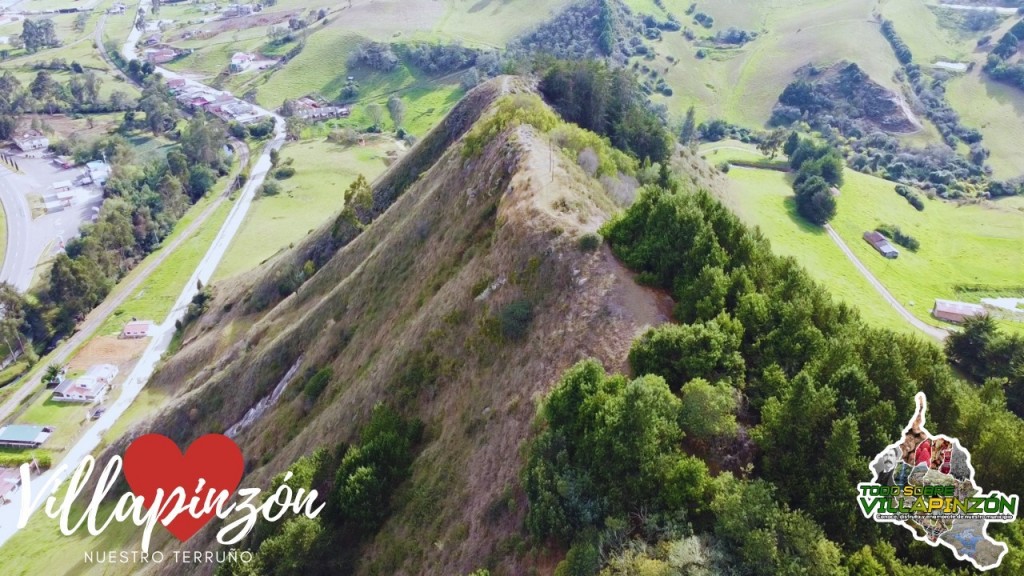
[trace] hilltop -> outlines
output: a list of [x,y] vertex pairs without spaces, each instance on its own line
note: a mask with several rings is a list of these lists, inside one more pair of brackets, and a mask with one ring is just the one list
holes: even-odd
[[[383,402],[426,424],[409,481],[399,490],[392,515],[377,535],[367,541],[356,573],[466,573],[497,557],[514,570],[546,561],[517,554],[525,503],[517,490],[521,446],[528,436],[538,400],[570,365],[590,356],[617,370],[625,370],[629,344],[644,327],[668,321],[672,302],[659,292],[639,286],[604,246],[594,248],[582,240],[619,208],[610,194],[547,135],[527,125],[501,130],[481,140],[479,132],[507,99],[524,99],[528,108],[538,101],[523,80],[504,76],[476,88],[417,146],[373,185],[374,222],[349,241],[344,212],[287,253],[228,285],[216,286],[203,314],[185,330],[182,346],[155,375],[149,386],[178,396],[153,422],[144,424],[110,447],[108,454],[121,452],[130,438],[147,431],[161,432],[184,446],[206,432],[226,430],[290,373],[295,374],[276,405],[236,436],[247,459],[245,485],[262,486],[316,448],[356,440],[374,405]],[[282,286],[309,262],[317,271],[288,296]],[[305,384],[325,367],[334,375],[314,399]],[[483,145],[469,156],[465,150],[470,136]],[[213,523],[196,537],[212,543]],[[516,307],[529,311],[519,317],[509,312]]]

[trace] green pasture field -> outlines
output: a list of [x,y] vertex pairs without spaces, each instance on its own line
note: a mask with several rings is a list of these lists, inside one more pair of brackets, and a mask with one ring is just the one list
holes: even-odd
[[981,70],[977,69],[970,73],[953,79],[949,84],[947,95],[950,102],[960,114],[965,124],[981,131],[983,138],[982,144],[991,152],[987,161],[992,167],[996,178],[1004,179],[1024,175],[1024,157],[1021,146],[1024,129],[1024,92],[1010,86],[988,79]]
[[[794,71],[807,64],[828,65],[845,59],[856,62],[878,83],[893,90],[899,89],[892,77],[899,65],[872,15],[875,3],[869,0],[803,0],[769,7],[766,2],[744,3],[755,7],[743,19],[731,22],[726,17],[727,9],[717,4],[704,7],[698,1],[697,10],[721,15],[710,31],[694,24],[691,17],[684,15],[687,2],[669,2],[665,6],[700,38],[709,37],[731,25],[760,33],[755,40],[737,48],[704,48],[708,55],[702,59],[696,57],[699,46],[685,40],[681,32],[666,32],[661,41],[653,44],[659,55],[654,61],[640,60],[663,76],[675,93],[670,97],[656,97],[655,101],[663,101],[678,119],[690,105],[696,106],[700,120],[717,117],[750,127],[760,127],[767,121],[780,93],[793,79]],[[635,5],[654,3],[634,0]],[[644,7],[643,12],[659,13]],[[672,56],[677,62],[670,62],[667,56]]]
[[[956,286],[979,284],[1005,288],[1009,294],[1022,285],[1020,272],[1024,267],[1024,213],[1022,200],[978,201],[961,204],[934,199],[926,201],[924,211],[919,212],[894,192],[894,183],[846,169],[845,182],[837,199],[838,211],[831,224],[862,262],[908,310],[923,321],[939,325],[929,314],[935,299],[971,299],[957,293]],[[738,181],[749,189],[772,188],[778,197],[772,210],[746,208],[746,201],[735,199],[728,204],[748,221],[760,226],[783,254],[790,250],[841,297],[846,297],[844,283],[835,287],[826,279],[815,269],[828,270],[821,263],[814,263],[814,258],[822,258],[812,242],[793,242],[791,236],[806,226],[785,199],[791,194],[785,174],[756,170],[756,175],[748,175],[749,170],[735,168],[729,172],[729,181]],[[898,260],[886,260],[862,239],[862,234],[881,224],[894,224],[919,241],[921,246],[917,253],[901,248]],[[742,143],[722,143],[705,148],[704,153],[713,164],[720,161],[713,151],[717,145],[722,160],[738,153],[753,158],[758,154]],[[999,322],[1015,331],[1024,330],[1024,323]],[[844,258],[836,247],[834,259]]]
[[256,198],[240,230],[233,240],[214,276],[214,280],[226,278],[251,270],[267,259],[301,239],[310,231],[338,213],[343,207],[343,195],[346,188],[360,173],[370,181],[385,170],[384,154],[386,149],[394,149],[394,144],[383,144],[344,147],[320,139],[288,144],[281,152],[281,163],[291,158],[296,172],[291,178],[279,181],[282,191],[277,196]]
[[[719,198],[747,224],[758,226],[769,240],[775,253],[795,258],[839,300],[857,308],[864,319],[874,325],[909,333],[917,333],[879,294],[844,255],[822,228],[807,223],[796,212],[789,174],[778,171],[732,167],[728,174],[728,186],[719,192]],[[759,160],[764,158],[758,153],[729,148],[716,148],[713,144],[701,149],[708,161],[715,164],[727,159]]]

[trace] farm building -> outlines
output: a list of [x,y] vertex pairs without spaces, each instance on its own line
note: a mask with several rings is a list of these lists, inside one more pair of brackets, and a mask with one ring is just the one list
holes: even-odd
[[891,259],[898,258],[899,252],[896,248],[892,246],[888,239],[883,235],[876,231],[864,232],[863,238],[867,242],[886,258]]
[[90,367],[83,376],[70,380],[66,380],[53,390],[52,400],[60,402],[90,403],[103,400],[118,371],[116,366],[109,364],[98,364]]
[[161,64],[169,62],[176,58],[178,54],[175,50],[167,48],[162,48],[162,49],[147,51],[145,56],[148,61],[154,64]]
[[47,137],[40,132],[35,130],[29,130],[13,137],[14,144],[22,151],[30,151],[45,148],[50,145]]
[[293,106],[293,114],[305,120],[315,120],[331,118],[344,118],[349,116],[350,112],[349,108],[342,106],[333,106],[307,96],[294,101]]
[[182,90],[186,85],[186,80],[182,78],[174,78],[167,81],[167,85],[170,91],[175,94]]
[[134,320],[127,323],[121,333],[121,337],[126,339],[143,338],[148,336],[151,325],[150,321],[144,321]]
[[26,425],[11,424],[0,428],[0,446],[7,446],[23,448],[35,448],[41,445],[49,438],[53,431],[53,428],[48,426]]
[[932,312],[932,314],[935,318],[956,323],[962,323],[969,318],[977,316],[987,315],[987,311],[984,306],[970,303],[955,301],[936,299]]

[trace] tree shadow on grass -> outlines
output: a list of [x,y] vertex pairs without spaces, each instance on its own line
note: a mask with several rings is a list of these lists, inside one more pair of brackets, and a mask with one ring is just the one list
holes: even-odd
[[787,215],[800,231],[815,236],[821,236],[826,234],[824,227],[813,224],[802,217],[797,210],[794,196],[787,196],[782,200],[784,210]]

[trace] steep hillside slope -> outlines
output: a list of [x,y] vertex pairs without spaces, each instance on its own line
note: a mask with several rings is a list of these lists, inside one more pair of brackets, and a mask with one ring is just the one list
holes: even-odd
[[[466,156],[461,142],[449,147],[502,93],[529,90],[519,79],[500,78],[473,91],[439,127],[375,184],[373,212],[381,215],[359,235],[340,217],[290,252],[231,286],[216,287],[207,311],[186,332],[182,348],[160,369],[150,386],[179,391],[179,396],[162,414],[130,435],[156,430],[185,445],[207,432],[226,431],[290,372],[294,375],[273,407],[237,434],[248,463],[243,486],[267,487],[271,478],[314,449],[352,440],[375,404],[383,401],[427,425],[411,475],[396,494],[394,513],[379,533],[365,544],[357,574],[462,574],[501,558],[513,574],[545,560],[532,557],[518,537],[525,505],[517,488],[522,444],[528,434],[537,400],[572,363],[587,357],[599,358],[609,369],[626,369],[627,347],[642,327],[667,321],[671,303],[660,294],[638,286],[605,248],[583,251],[580,237],[595,230],[617,208],[599,183],[540,132],[528,125],[508,128],[486,142],[478,154]],[[316,400],[303,392],[303,382],[325,366],[335,375]],[[296,274],[312,266],[317,271],[286,298]],[[188,544],[205,541],[213,549],[214,522]],[[525,318],[508,314],[510,304],[529,311]],[[124,438],[111,449],[119,454],[130,439]],[[181,565],[153,568],[176,574]]]

